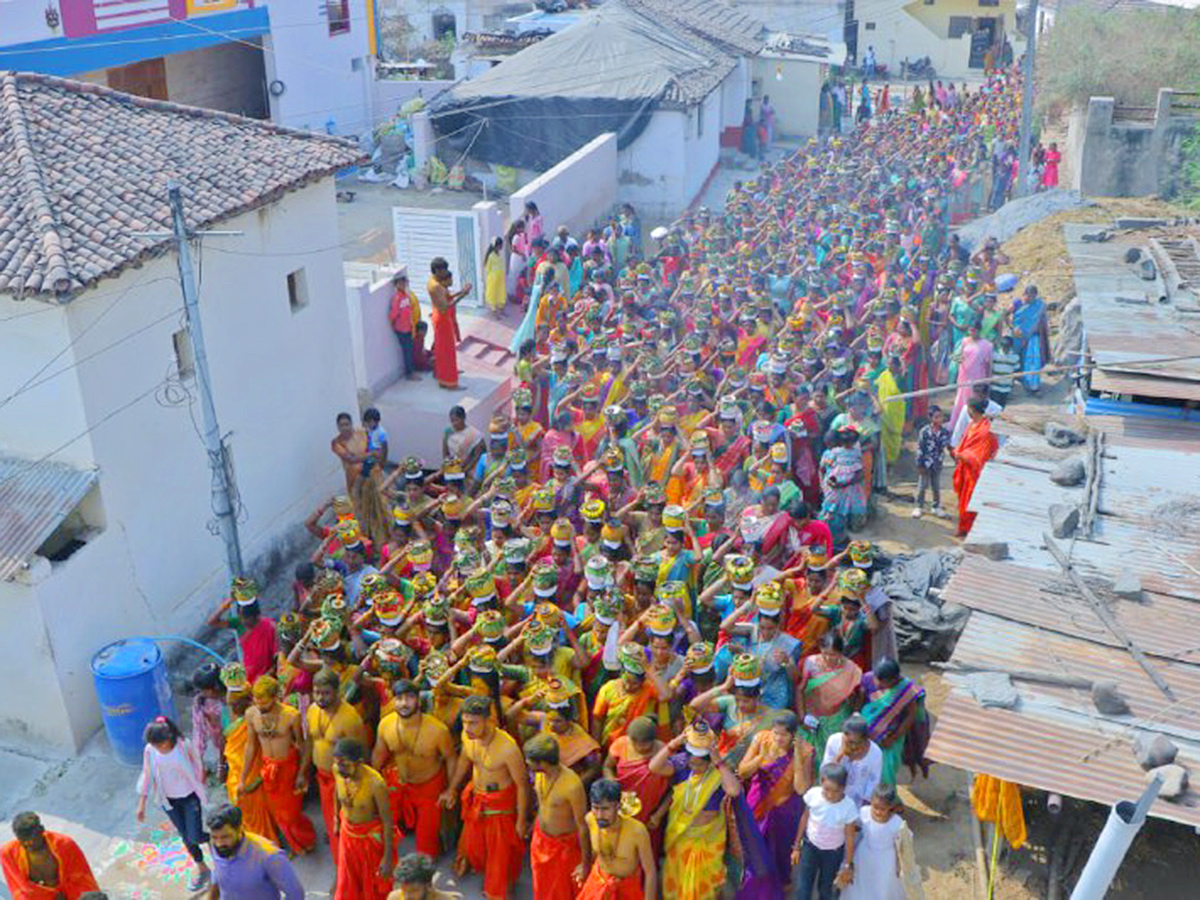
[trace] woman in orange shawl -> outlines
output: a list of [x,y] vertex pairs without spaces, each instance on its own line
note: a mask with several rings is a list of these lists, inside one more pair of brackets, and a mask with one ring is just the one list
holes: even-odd
[[957,463],[953,474],[953,485],[958,497],[959,515],[958,536],[965,536],[972,527],[976,514],[968,511],[970,500],[985,463],[994,456],[998,448],[997,438],[991,433],[990,420],[985,416],[986,400],[973,399],[966,405],[970,423],[959,446],[950,451]]

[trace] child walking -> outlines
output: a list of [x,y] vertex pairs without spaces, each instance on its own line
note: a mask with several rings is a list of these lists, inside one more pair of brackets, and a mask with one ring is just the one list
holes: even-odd
[[856,846],[853,880],[842,892],[840,900],[914,900],[924,897],[918,873],[914,881],[915,862],[912,853],[912,836],[901,815],[902,809],[895,788],[888,784],[880,784],[874,791],[870,805],[862,807],[859,814],[859,831]]
[[206,775],[218,771],[223,758],[225,721],[224,688],[220,679],[220,670],[215,663],[204,663],[193,674],[192,685],[196,693],[193,699],[191,714],[192,730],[192,742],[205,770]]
[[196,874],[186,887],[193,894],[204,889],[210,882],[210,871],[205,861],[202,845],[210,839],[203,827],[202,806],[206,799],[203,766],[199,753],[174,722],[167,717],[159,716],[146,727],[142,772],[138,784],[139,797],[137,816],[139,822],[145,822],[147,800],[151,797],[167,814],[196,865]]

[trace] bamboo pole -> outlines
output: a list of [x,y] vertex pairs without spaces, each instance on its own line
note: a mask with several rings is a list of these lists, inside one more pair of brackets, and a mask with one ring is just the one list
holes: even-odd
[[[973,380],[967,385],[990,384],[1031,375],[1044,375],[1073,370],[1081,371],[1097,368],[1104,368],[1115,371],[1142,366],[1155,365],[1169,362],[1195,360],[1200,359],[1200,354],[1192,355],[1136,360],[1114,364],[1083,363],[1064,365],[1052,365],[1038,369],[1015,372],[1009,375],[994,376]],[[883,399],[886,403],[958,390],[965,385],[950,384],[898,394]]]

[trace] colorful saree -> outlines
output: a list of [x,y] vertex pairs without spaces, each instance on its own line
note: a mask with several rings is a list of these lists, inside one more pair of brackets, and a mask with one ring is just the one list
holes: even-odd
[[721,785],[720,772],[711,766],[702,777],[692,776],[674,786],[666,831],[663,873],[663,895],[674,900],[716,900],[725,882],[726,815],[723,809],[704,825],[698,826],[694,823]]
[[[869,700],[860,711],[868,722],[870,738],[879,745],[883,753],[883,766],[879,783],[894,785],[901,763],[908,765],[914,776],[919,768],[927,777],[929,763],[924,757],[929,738],[929,723],[924,703],[925,690],[911,679],[902,677],[898,684],[885,691],[878,686],[872,673],[863,675],[862,687]],[[889,746],[884,744],[884,739],[892,736],[905,718],[909,705],[916,703],[916,720],[906,735]]]
[[840,732],[843,723],[852,711],[852,701],[862,679],[862,670],[849,659],[843,659],[836,669],[826,669],[823,658],[819,653],[807,658],[804,664],[809,673],[804,699],[806,711],[819,719],[819,725],[813,742],[815,759],[823,759],[826,742],[834,734]]
[[738,900],[773,900],[783,895],[785,885],[790,881],[791,865],[790,855],[803,810],[803,800],[794,791],[794,758],[789,753],[760,768],[745,784],[745,792],[734,801],[733,806],[744,867],[743,879],[736,896]]

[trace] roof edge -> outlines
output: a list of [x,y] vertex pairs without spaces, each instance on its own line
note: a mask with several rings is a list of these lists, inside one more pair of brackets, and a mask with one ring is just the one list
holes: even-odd
[[119,91],[106,86],[41,73],[0,70],[0,78],[12,77],[15,81],[27,81],[112,99],[149,110],[182,114],[198,118],[216,119],[237,125],[247,125],[273,134],[327,143],[357,151],[359,146],[347,138],[278,125],[273,122],[248,117],[224,111],[137,96]]
[[[36,294],[54,294],[60,298],[70,289],[72,280],[61,235],[58,231],[54,213],[44,186],[42,170],[32,146],[18,88],[18,73],[4,71],[0,76],[0,101],[9,120],[18,165],[20,169],[19,181],[24,191],[47,262],[47,278],[52,290],[35,290]],[[20,299],[25,293],[23,280],[16,294]]]

